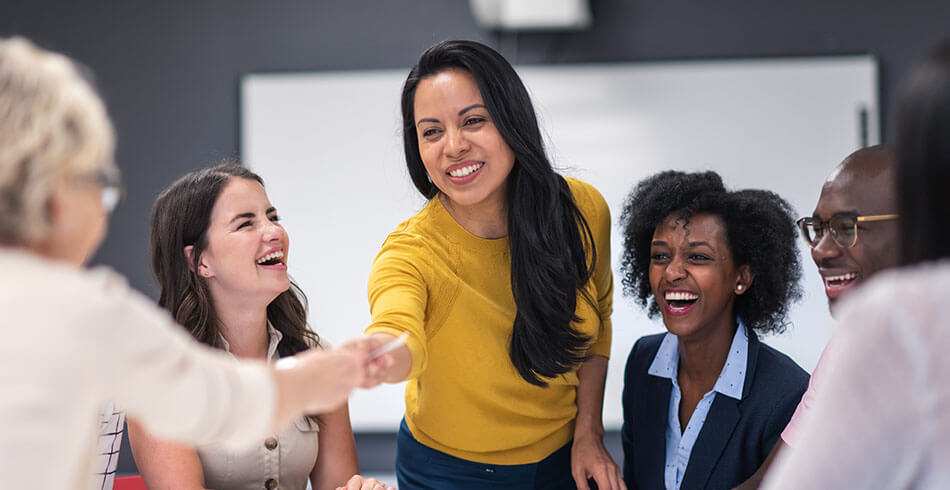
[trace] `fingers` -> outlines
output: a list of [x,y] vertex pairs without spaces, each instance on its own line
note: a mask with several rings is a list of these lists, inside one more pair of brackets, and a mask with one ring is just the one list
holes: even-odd
[[366,389],[374,387],[384,382],[388,374],[390,369],[394,364],[394,360],[392,354],[387,353],[377,357],[366,364],[365,369],[365,378],[362,387]]
[[583,468],[579,467],[572,468],[572,475],[576,484],[577,490],[589,490],[588,479],[587,472]]
[[593,477],[599,489],[608,490],[626,490],[626,486],[622,478],[619,468],[610,460],[605,462],[597,463],[593,473]]
[[610,460],[607,461],[597,464],[594,474],[594,478],[597,483],[599,489],[620,490],[627,490],[618,466]]
[[619,468],[605,452],[601,454],[583,456],[584,451],[572,454],[572,475],[577,486],[578,490],[590,490],[589,480],[592,479],[596,484],[597,490],[627,490]]
[[363,478],[359,475],[354,475],[349,479],[347,483],[346,490],[361,490],[362,486]]
[[609,477],[607,473],[602,466],[598,464],[595,470],[593,475],[593,479],[596,483],[598,489],[615,490],[615,489],[611,484]]
[[338,487],[337,490],[396,490],[392,487],[387,487],[376,479],[374,478],[365,478],[360,475],[355,475],[347,481],[347,487]]
[[387,334],[379,334],[375,335],[363,335],[350,340],[337,348],[359,354],[362,364],[359,370],[362,376],[358,386],[365,389],[372,388],[386,381],[390,374],[391,370],[396,363],[396,359],[391,351],[387,352],[384,348],[389,340],[391,341],[397,337]]

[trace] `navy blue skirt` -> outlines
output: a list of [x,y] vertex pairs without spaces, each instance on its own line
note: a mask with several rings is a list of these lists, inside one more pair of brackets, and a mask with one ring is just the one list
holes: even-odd
[[571,474],[571,442],[539,462],[519,465],[494,465],[469,461],[435,450],[416,441],[403,420],[400,426],[397,442],[396,469],[399,490],[522,490],[526,489],[575,490],[576,486]]

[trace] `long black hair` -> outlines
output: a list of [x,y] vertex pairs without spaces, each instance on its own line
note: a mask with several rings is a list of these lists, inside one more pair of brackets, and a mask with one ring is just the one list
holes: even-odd
[[650,249],[655,228],[673,213],[686,220],[696,214],[706,212],[719,216],[725,224],[728,245],[735,265],[748,265],[755,278],[745,294],[736,296],[733,308],[734,315],[741,318],[746,327],[760,333],[779,333],[785,329],[785,320],[791,303],[801,298],[801,265],[796,244],[797,232],[791,206],[777,194],[762,190],[728,191],[716,172],[685,173],[677,171],[664,171],[646,178],[636,185],[627,198],[621,218],[624,235],[624,247],[621,265],[624,293],[632,297],[654,317],[660,312],[649,281]]
[[909,265],[950,256],[950,195],[945,188],[950,182],[950,39],[946,39],[913,73],[907,81],[899,101],[897,116],[898,204],[900,213],[901,251],[901,265]]
[[[261,177],[236,163],[227,163],[189,173],[178,179],[161,193],[153,207],[151,217],[151,254],[153,271],[160,287],[159,305],[166,310],[198,340],[208,345],[220,348],[220,325],[206,280],[196,273],[201,255],[208,245],[207,233],[213,208],[220,194],[231,179],[237,178],[255,181],[263,185]],[[291,281],[291,287],[272,301],[267,308],[267,319],[283,335],[278,347],[279,356],[286,357],[303,351],[320,342],[315,333],[307,328],[307,312],[306,299],[299,287]],[[190,265],[183,251],[189,245],[194,247]]]
[[536,114],[525,86],[511,65],[496,51],[475,41],[442,41],[426,50],[409,73],[402,92],[403,140],[408,171],[417,189],[430,200],[440,191],[428,178],[419,150],[414,111],[415,90],[421,80],[449,69],[463,69],[474,78],[489,113],[501,136],[514,153],[515,161],[507,181],[508,227],[511,262],[511,286],[517,309],[510,345],[510,357],[519,374],[532,385],[547,386],[544,377],[550,378],[572,370],[586,359],[586,348],[590,338],[576,330],[570,323],[582,321],[575,314],[578,293],[587,302],[594,304],[584,287],[592,275],[596,254],[591,231],[575,202],[566,180],[555,172],[545,153]]

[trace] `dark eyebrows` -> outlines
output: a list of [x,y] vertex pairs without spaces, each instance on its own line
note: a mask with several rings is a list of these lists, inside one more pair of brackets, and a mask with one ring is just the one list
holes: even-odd
[[268,215],[272,213],[276,213],[276,208],[272,206],[265,211],[265,215]]
[[236,215],[229,223],[232,223],[237,220],[242,219],[250,219],[255,217],[254,213],[250,212],[247,212]]
[[707,246],[705,247],[713,248],[708,242],[702,241],[697,241],[695,242],[689,242],[688,245],[690,247]]
[[668,244],[664,241],[654,240],[653,242],[652,240],[651,246],[668,246]]
[[476,108],[487,108],[482,104],[473,104],[459,111],[458,114],[459,116],[463,115],[467,112]]
[[[458,115],[461,116],[470,111],[477,108],[487,109],[484,104],[474,104],[464,108],[458,112]],[[422,118],[417,121],[416,126],[420,125],[424,122],[439,123],[439,120],[434,118]]]

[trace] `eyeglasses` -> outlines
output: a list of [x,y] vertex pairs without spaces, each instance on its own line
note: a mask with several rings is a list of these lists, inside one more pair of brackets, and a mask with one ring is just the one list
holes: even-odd
[[830,232],[832,238],[840,247],[851,248],[856,244],[858,223],[867,222],[886,221],[898,219],[898,214],[873,215],[861,216],[844,214],[833,215],[828,221],[821,221],[811,217],[800,218],[797,222],[799,228],[805,241],[813,248],[820,242],[826,230]]
[[80,178],[91,181],[99,185],[101,189],[102,208],[109,214],[113,211],[124,195],[124,190],[119,172],[113,168],[103,168],[91,173],[80,176]]

